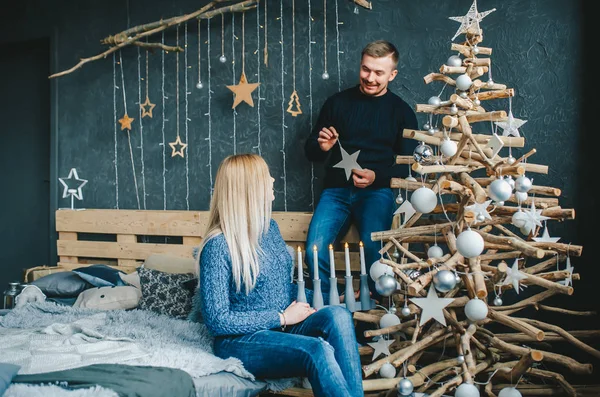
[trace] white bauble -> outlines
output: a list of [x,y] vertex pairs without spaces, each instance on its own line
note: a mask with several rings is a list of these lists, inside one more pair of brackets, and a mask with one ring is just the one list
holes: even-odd
[[455,393],[455,397],[480,397],[480,395],[479,391],[475,385],[467,383],[463,383],[456,389]]
[[434,244],[428,249],[427,254],[428,258],[441,258],[443,255],[443,249],[439,246],[436,244]]
[[497,202],[504,201],[510,198],[512,194],[512,189],[509,183],[502,179],[495,179],[488,187],[488,196]]
[[522,397],[522,395],[516,388],[512,387],[505,387],[499,392],[498,397]]
[[441,101],[441,99],[437,96],[433,96],[429,98],[428,103],[429,105],[438,106],[440,105]]
[[466,74],[461,74],[463,75],[458,76],[456,80],[456,88],[462,91],[466,91],[471,87],[472,83],[472,81],[470,77]]
[[486,318],[488,313],[488,306],[483,300],[476,298],[469,300],[464,308],[465,314],[469,320],[474,321],[480,321]]
[[416,178],[412,176],[409,176],[405,178],[406,181],[410,181],[415,182],[418,180]]
[[514,226],[518,228],[522,228],[525,225],[528,218],[524,211],[519,210],[513,214],[511,222]]
[[453,55],[449,57],[446,63],[449,66],[458,67],[462,66],[462,59],[457,55]]
[[527,177],[523,175],[520,175],[515,181],[515,190],[519,192],[528,192],[532,187],[532,180]]
[[463,257],[468,258],[473,258],[479,256],[483,252],[484,246],[484,241],[482,237],[476,232],[469,229],[459,234],[456,240],[456,246],[458,251]]
[[381,328],[384,328],[396,325],[398,325],[401,323],[400,318],[395,314],[387,313],[381,317],[380,322],[379,324]]
[[410,201],[414,209],[418,212],[426,214],[432,211],[436,207],[437,203],[437,197],[435,193],[430,189],[426,187],[421,187],[413,192],[411,196]]
[[377,261],[373,262],[369,270],[369,274],[373,281],[375,282],[384,274],[391,275],[393,277],[394,273],[391,267],[377,260]]
[[528,193],[526,192],[517,192],[519,191],[515,192],[515,197],[517,201],[519,204],[523,203],[527,200],[528,196]]
[[450,157],[457,153],[457,146],[456,142],[449,139],[445,139],[441,144],[440,146],[440,150],[443,155],[447,157]]
[[389,363],[384,363],[386,364],[383,364],[379,371],[379,375],[383,378],[394,378],[396,375],[396,369],[393,365]]

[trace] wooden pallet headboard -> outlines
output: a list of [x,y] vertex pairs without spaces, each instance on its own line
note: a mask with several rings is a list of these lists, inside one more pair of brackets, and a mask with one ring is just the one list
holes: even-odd
[[[68,270],[94,263],[103,263],[120,269],[128,273],[133,271],[138,267],[152,254],[163,254],[192,259],[194,248],[201,242],[207,223],[208,211],[144,210],[89,209],[79,210],[61,209],[56,211],[56,229],[58,233],[57,248],[59,259],[56,270]],[[294,247],[301,246],[303,251],[312,212],[273,212],[273,217],[276,221],[287,244]],[[344,257],[343,248],[335,253],[337,271],[344,271]],[[342,241],[356,244],[359,240],[356,230],[353,226]],[[360,271],[358,252],[351,252],[351,267],[353,271]]]

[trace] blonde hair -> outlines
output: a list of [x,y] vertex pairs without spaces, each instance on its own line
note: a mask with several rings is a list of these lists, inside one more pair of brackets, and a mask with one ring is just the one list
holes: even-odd
[[261,156],[254,154],[238,154],[226,157],[219,166],[216,176],[213,195],[210,206],[208,227],[204,238],[198,250],[197,261],[199,272],[199,261],[203,247],[210,239],[223,234],[227,243],[231,258],[232,273],[237,292],[241,291],[242,283],[247,294],[254,288],[259,271],[259,265],[258,256],[261,251],[259,244],[260,237],[268,232],[272,208],[270,175],[268,166]]

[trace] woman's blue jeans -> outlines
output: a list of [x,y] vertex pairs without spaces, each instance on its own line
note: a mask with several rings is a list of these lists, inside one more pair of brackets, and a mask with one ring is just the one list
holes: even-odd
[[256,377],[264,379],[273,378],[308,377],[315,396],[344,397],[363,397],[362,376],[359,352],[351,313],[344,306],[326,306],[311,315],[301,323],[287,327],[285,332],[273,330],[263,330],[251,334],[216,338],[214,344],[214,352],[220,358],[237,357],[242,361],[245,368]]
[[[353,223],[356,227],[364,245],[365,261],[365,267],[368,275],[372,263],[380,258],[381,242],[371,240],[371,232],[390,230],[392,224],[394,208],[394,195],[391,188],[368,189],[353,187],[329,188],[323,190],[311,221],[308,232],[306,246],[305,264],[308,268],[311,281],[314,277],[314,255],[313,246],[317,245],[318,257],[319,277],[321,281],[321,290],[329,293],[330,275],[329,244],[335,245],[347,232]],[[381,298],[375,289],[375,282],[368,276],[370,292],[373,298],[381,302]],[[343,278],[338,278],[338,282],[344,282]],[[345,289],[341,288],[340,293],[344,293]],[[308,281],[306,285],[313,285]]]

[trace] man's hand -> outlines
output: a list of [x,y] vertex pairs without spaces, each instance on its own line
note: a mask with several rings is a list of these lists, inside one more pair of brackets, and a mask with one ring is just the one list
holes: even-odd
[[319,136],[317,140],[321,150],[326,152],[330,150],[334,146],[337,141],[339,135],[333,126],[329,127],[330,128],[325,127],[319,132]]
[[361,170],[356,169],[352,169],[353,174],[352,175],[353,181],[355,186],[359,188],[365,188],[372,184],[375,180],[376,176],[374,171],[365,168]]

